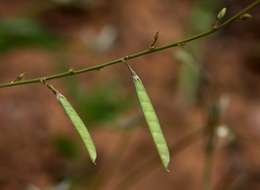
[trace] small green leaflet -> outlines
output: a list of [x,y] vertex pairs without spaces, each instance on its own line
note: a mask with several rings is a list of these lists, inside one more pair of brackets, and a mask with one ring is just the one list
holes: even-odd
[[224,7],[224,8],[221,9],[217,15],[217,17],[219,20],[223,19],[226,14],[227,10],[228,9]]
[[68,101],[65,96],[58,92],[57,95],[56,94],[58,100],[62,106],[65,112],[68,116],[72,122],[77,131],[81,137],[89,153],[91,159],[94,164],[97,156],[96,149],[92,139],[85,125],[77,113],[72,106]]
[[151,134],[162,162],[166,170],[168,170],[168,167],[170,159],[170,155],[168,147],[165,139],[161,129],[159,121],[152,104],[150,99],[142,83],[142,82],[136,73],[129,67],[130,71],[131,70],[134,83],[136,90],[137,95],[143,112]]

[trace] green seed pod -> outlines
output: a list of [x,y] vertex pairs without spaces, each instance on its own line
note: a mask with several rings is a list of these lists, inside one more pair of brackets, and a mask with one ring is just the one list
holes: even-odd
[[92,161],[95,165],[95,162],[97,155],[95,146],[91,137],[86,127],[81,119],[70,103],[68,101],[65,96],[64,96],[60,93],[58,91],[56,95],[58,100],[63,108],[65,112],[72,122],[77,131],[81,137],[89,154]]
[[138,98],[147,123],[154,142],[162,162],[166,170],[168,170],[168,167],[170,159],[170,155],[168,147],[165,139],[161,129],[159,121],[152,104],[148,95],[142,83],[142,82],[136,73],[130,68],[131,72],[132,70],[132,75]]
[[226,14],[227,10],[227,8],[222,8],[218,14],[217,17],[218,20],[222,20]]

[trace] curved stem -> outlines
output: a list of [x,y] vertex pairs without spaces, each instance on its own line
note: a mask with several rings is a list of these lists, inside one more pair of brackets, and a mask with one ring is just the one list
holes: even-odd
[[240,18],[241,16],[260,4],[260,0],[255,0],[255,1],[239,12],[225,21],[207,31],[198,34],[188,38],[172,43],[161,46],[160,47],[150,48],[131,54],[127,56],[123,57],[97,65],[77,70],[68,70],[68,71],[52,75],[35,78],[26,80],[14,81],[13,81],[6,83],[0,84],[0,88],[12,87],[14,86],[31,84],[36,83],[41,83],[42,80],[46,81],[65,77],[75,75],[92,71],[99,70],[105,67],[116,64],[123,63],[127,60],[131,60],[136,58],[139,57],[157,52],[171,48],[184,45],[185,44],[192,41],[208,36],[216,32]]

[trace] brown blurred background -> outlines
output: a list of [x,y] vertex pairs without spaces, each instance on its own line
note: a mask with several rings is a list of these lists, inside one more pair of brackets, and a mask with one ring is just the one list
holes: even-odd
[[[92,164],[77,133],[52,94],[43,85],[37,84],[0,89],[0,190],[118,190],[133,189],[137,190],[204,189],[260,190],[260,54],[260,6],[252,11],[253,19],[236,22],[212,36],[189,43],[184,46],[136,59],[129,62],[142,79],[155,107],[168,143],[171,147],[172,159],[170,166],[170,174],[164,171],[142,115],[128,69],[123,65],[116,65],[92,72],[51,82],[69,99],[89,128],[97,147],[98,157],[96,166]],[[172,42],[208,29],[215,23],[217,13],[223,7],[227,7],[226,19],[253,1],[251,0],[185,0],[179,1],[166,0],[0,0],[0,83],[14,80],[21,73],[25,73],[26,79],[94,65],[149,47],[155,33],[160,32],[158,45]],[[222,109],[220,114],[214,112],[214,104]]]

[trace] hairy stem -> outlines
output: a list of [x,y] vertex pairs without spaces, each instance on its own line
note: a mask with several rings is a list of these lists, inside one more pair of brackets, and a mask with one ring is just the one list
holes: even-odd
[[57,79],[88,72],[92,71],[99,70],[105,67],[116,64],[123,63],[127,60],[131,60],[136,58],[139,57],[157,52],[171,48],[180,46],[184,45],[189,42],[208,36],[218,31],[224,27],[232,23],[238,19],[244,14],[248,12],[259,4],[260,4],[260,0],[255,0],[255,1],[236,14],[225,21],[207,31],[198,34],[188,38],[172,43],[164,45],[159,47],[149,48],[129,55],[100,64],[93,66],[77,70],[68,70],[68,71],[52,75],[35,78],[26,80],[14,81],[9,82],[0,84],[0,88],[12,87],[14,86],[31,84],[36,83],[40,83],[43,81],[47,81]]

